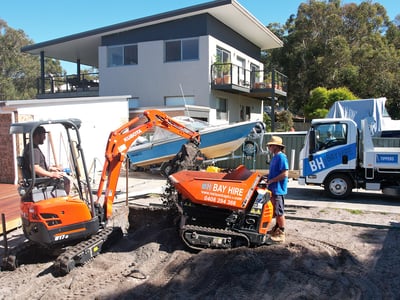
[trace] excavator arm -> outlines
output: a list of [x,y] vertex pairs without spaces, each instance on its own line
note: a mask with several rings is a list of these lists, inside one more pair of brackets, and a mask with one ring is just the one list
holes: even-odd
[[[151,129],[156,126],[163,128],[183,137],[183,138],[200,140],[200,136],[199,133],[192,130],[177,122],[163,112],[156,110],[147,110],[141,114],[110,133],[105,153],[105,160],[101,176],[97,193],[97,200],[98,202],[103,193],[104,185],[106,183],[103,206],[105,213],[105,217],[108,221],[112,214],[112,207],[122,164],[125,160],[127,152],[134,141],[140,136]],[[143,118],[145,121],[143,124]]]

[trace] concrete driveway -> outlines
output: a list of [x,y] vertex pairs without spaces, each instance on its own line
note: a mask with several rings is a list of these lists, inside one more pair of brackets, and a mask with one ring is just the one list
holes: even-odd
[[370,211],[386,213],[400,213],[400,199],[397,197],[385,195],[380,192],[359,190],[354,189],[352,194],[345,200],[340,200],[329,198],[322,187],[314,186],[302,186],[298,184],[298,181],[294,180],[289,180],[288,191],[286,205],[323,207]]
[[[386,213],[396,213],[400,214],[400,201],[397,197],[384,195],[380,192],[375,192],[360,190],[354,190],[347,200],[337,200],[328,197],[322,187],[312,186],[303,186],[299,185],[297,180],[289,179],[288,194],[285,200],[285,205],[289,206],[312,207],[324,207],[368,211]],[[126,190],[128,190],[128,201],[131,203],[147,205],[151,202],[161,204],[161,200],[157,200],[157,196],[163,193],[166,182],[165,178],[158,174],[153,174],[145,172],[130,172],[127,182],[124,177],[120,177],[119,184],[120,193],[115,202],[123,202],[127,200]],[[148,198],[149,193],[154,195]]]

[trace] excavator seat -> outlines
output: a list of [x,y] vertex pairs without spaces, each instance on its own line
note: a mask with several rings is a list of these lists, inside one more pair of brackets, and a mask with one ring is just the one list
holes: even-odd
[[29,167],[25,162],[25,160],[23,156],[18,156],[17,159],[17,163],[19,170],[19,175],[20,183],[22,183],[26,186],[30,185],[29,184],[29,181],[31,177],[31,173],[29,169]]
[[17,162],[20,172],[19,176],[20,180],[19,182],[20,186],[19,191],[25,202],[26,201],[32,202],[30,201],[36,202],[47,199],[67,196],[66,192],[62,187],[62,180],[49,178],[36,178],[35,185],[32,189],[29,195],[24,194],[25,189],[29,187],[32,181],[30,169],[23,156],[17,156]]

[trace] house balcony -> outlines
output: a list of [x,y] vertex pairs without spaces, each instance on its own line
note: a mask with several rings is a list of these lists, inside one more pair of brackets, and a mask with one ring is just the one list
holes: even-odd
[[249,70],[245,69],[240,66],[230,63],[216,63],[211,66],[211,88],[214,90],[221,90],[226,92],[244,94],[250,97],[262,99],[280,96],[287,97],[287,76],[275,70],[270,71],[264,70]]
[[62,98],[85,97],[94,97],[99,96],[99,86],[98,73],[86,73],[79,76],[75,74],[62,76],[48,75],[44,77],[44,84],[42,84],[42,79],[40,78],[37,79],[37,99],[56,98]]

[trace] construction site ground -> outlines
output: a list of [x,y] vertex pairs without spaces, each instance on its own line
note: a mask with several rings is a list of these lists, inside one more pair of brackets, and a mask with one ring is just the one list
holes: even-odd
[[[118,196],[115,202],[113,224],[126,228],[124,237],[110,249],[85,265],[74,269],[64,277],[53,276],[52,267],[53,258],[40,256],[32,257],[32,262],[20,266],[17,270],[0,272],[0,299],[286,299],[399,299],[400,282],[400,200],[377,192],[354,191],[353,195],[347,200],[338,201],[327,198],[321,187],[301,187],[296,180],[290,179],[289,191],[285,201],[287,222],[285,243],[254,248],[239,248],[231,250],[205,250],[196,253],[185,248],[180,239],[172,216],[162,206],[161,195],[167,179],[150,172],[129,172],[128,178],[121,176]],[[11,247],[24,240],[22,229],[18,228],[7,233],[8,243]],[[0,255],[4,252],[4,244],[1,240]]]

